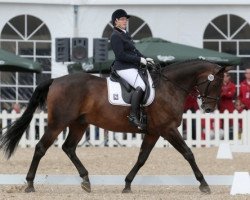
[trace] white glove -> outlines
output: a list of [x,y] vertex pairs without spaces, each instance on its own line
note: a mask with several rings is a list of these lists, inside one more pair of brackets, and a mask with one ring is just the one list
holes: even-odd
[[140,63],[143,65],[147,65],[147,60],[145,58],[141,57],[140,59]]
[[146,58],[146,61],[152,64],[154,64],[154,60],[151,58]]

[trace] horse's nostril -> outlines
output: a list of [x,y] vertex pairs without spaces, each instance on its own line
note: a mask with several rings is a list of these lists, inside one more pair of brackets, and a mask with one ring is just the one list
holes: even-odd
[[206,111],[204,112],[208,113],[212,112],[212,109],[208,108],[204,110]]

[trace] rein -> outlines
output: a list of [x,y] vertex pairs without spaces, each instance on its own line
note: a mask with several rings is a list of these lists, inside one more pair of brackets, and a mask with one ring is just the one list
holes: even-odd
[[188,90],[183,87],[175,82],[170,80],[167,76],[162,73],[163,70],[160,64],[149,64],[151,65],[147,65],[147,69],[149,70],[153,78],[153,87],[155,88],[160,84],[160,80],[162,80],[162,79],[170,82],[181,89],[182,90],[186,92],[187,93],[189,93]]
[[[217,102],[219,99],[219,97],[213,97],[208,95],[208,93],[211,82],[215,80],[214,76],[215,77],[220,78],[216,76],[218,75],[216,74],[210,74],[207,79],[199,83],[198,83],[194,86],[197,92],[199,93],[197,87],[204,84],[207,84],[205,89],[202,95],[198,95],[200,96],[196,97],[202,100],[202,104],[207,104],[212,102],[215,101]],[[152,67],[151,72],[152,75],[157,75],[156,80],[155,82],[154,80],[154,87],[158,87],[156,86],[158,85],[160,80],[162,79],[170,82],[174,85],[182,90],[188,94],[190,93],[189,90],[188,90],[184,87],[168,78],[167,76],[162,73],[163,70],[159,64],[155,64],[150,67]],[[212,100],[214,101],[205,101],[208,99]]]

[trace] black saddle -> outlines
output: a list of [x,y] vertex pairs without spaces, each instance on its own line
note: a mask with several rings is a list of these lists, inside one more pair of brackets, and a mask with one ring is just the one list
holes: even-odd
[[[117,74],[116,70],[113,69],[113,67],[111,67],[110,80],[114,82],[119,82],[121,86],[122,93],[122,97],[125,103],[126,102],[127,104],[131,104],[131,99],[132,95],[135,90],[129,83]],[[146,90],[145,90],[143,99],[142,104],[146,104],[148,98],[150,94],[150,88],[148,78],[147,70],[145,69],[139,69],[138,72],[140,76],[144,82],[146,86]]]

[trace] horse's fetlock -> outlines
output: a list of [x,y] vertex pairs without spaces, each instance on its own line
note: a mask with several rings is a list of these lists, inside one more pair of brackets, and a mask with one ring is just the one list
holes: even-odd
[[145,163],[145,159],[138,159],[137,163],[139,167],[142,167]]

